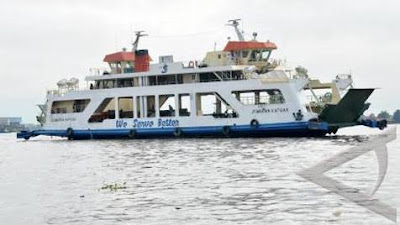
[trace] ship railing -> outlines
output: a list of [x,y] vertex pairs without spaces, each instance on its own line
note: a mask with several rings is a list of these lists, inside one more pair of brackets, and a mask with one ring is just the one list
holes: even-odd
[[255,98],[253,97],[240,97],[240,102],[245,105],[254,105],[255,103]]
[[67,89],[55,89],[47,90],[47,95],[58,96],[62,96],[70,92],[77,91],[85,91],[90,89],[87,87],[77,87],[79,88]]
[[316,104],[323,105],[332,101],[332,96],[326,93],[325,94],[313,95],[306,95],[306,101],[312,104]]
[[98,67],[100,68],[90,68],[89,71],[89,75],[92,76],[100,76],[106,74],[110,74],[110,70],[106,68],[102,67]]
[[[265,96],[259,96],[257,100],[258,103],[256,104],[260,105],[267,104],[271,104],[271,103],[279,101],[279,100],[273,98],[275,97]],[[255,105],[256,103],[256,97],[252,96],[246,96],[244,97],[240,97],[240,102],[245,105]],[[276,96],[275,98],[277,98]]]
[[352,78],[351,74],[339,74],[336,76],[336,80],[343,80],[352,79]]

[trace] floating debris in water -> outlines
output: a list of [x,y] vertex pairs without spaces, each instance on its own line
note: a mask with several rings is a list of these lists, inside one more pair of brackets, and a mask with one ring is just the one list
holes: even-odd
[[343,212],[340,210],[338,210],[332,213],[332,214],[337,217],[339,217]]
[[124,182],[121,184],[116,183],[112,184],[107,184],[101,187],[99,190],[105,190],[107,189],[111,191],[116,191],[121,189],[125,189],[127,188],[126,186],[126,182]]

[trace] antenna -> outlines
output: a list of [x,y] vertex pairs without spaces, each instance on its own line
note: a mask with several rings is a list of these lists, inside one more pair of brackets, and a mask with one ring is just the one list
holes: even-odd
[[132,48],[132,52],[135,52],[138,48],[139,41],[140,37],[147,36],[148,36],[148,34],[144,34],[145,31],[135,31],[136,38],[134,42],[132,43],[133,47]]
[[253,34],[253,41],[257,41],[257,34],[258,36],[257,32],[253,32],[252,36]]
[[239,22],[237,22],[242,20],[240,19],[231,19],[233,20],[228,20],[228,24],[225,25],[234,27],[236,33],[238,37],[239,41],[245,41],[245,40],[242,33],[239,29],[238,26],[239,26]]

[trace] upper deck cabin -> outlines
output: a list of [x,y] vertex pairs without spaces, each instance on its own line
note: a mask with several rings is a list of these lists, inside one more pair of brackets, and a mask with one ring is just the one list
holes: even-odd
[[123,48],[122,52],[118,52],[106,55],[103,61],[107,63],[110,68],[110,72],[103,73],[103,75],[116,74],[125,74],[137,72],[141,72],[148,71],[150,63],[152,60],[149,55],[147,50],[134,50],[131,52],[127,52],[126,48]]
[[[160,56],[158,63],[149,64],[152,60],[147,50],[132,50],[130,53],[125,50],[107,55],[106,55],[103,61],[108,63],[110,69],[101,75],[91,76],[86,77],[86,81],[90,82],[90,89],[100,89],[124,87],[179,84],[202,82],[209,82],[250,79],[253,72],[265,73],[274,67],[269,61],[271,52],[277,48],[275,44],[271,42],[258,42],[253,40],[251,41],[229,41],[223,51],[213,51],[208,53],[203,61],[191,61],[187,63],[179,62],[174,62],[173,56]],[[250,72],[247,69],[253,66]]]
[[[130,52],[118,52],[106,56],[104,60],[110,64],[110,72],[105,72],[101,75],[87,76],[86,81],[90,82],[90,89],[102,89],[113,88],[130,87],[179,84],[189,83],[240,80],[248,79],[243,71],[249,66],[241,65],[230,65],[207,67],[209,66],[202,66],[198,61],[191,61],[186,64],[182,62],[174,62],[172,56],[159,56],[159,63],[149,64],[150,60],[145,60],[138,62],[138,57]],[[138,50],[141,52],[147,52],[147,50]],[[146,59],[151,59],[149,55]]]
[[[157,63],[150,63],[153,61],[147,49],[138,49],[139,38],[147,35],[140,31],[136,32],[136,39],[133,44],[132,51],[127,51],[126,47],[121,51],[106,55],[103,61],[108,64],[109,69],[100,74],[85,77],[90,89],[102,89],[128,87],[134,87],[158,85],[166,85],[205,82],[211,82],[252,79],[259,77],[268,77],[268,75],[260,76],[274,69],[278,65],[275,63],[270,63],[270,57],[273,50],[277,49],[276,45],[271,41],[261,42],[256,40],[257,33],[253,33],[253,39],[249,41],[245,40],[238,28],[238,20],[231,20],[229,25],[233,26],[238,36],[238,41],[229,41],[222,51],[214,51],[208,52],[202,61],[191,61],[187,63],[179,62],[174,62],[173,56],[160,56]],[[286,81],[287,77],[283,74],[279,74],[279,79],[274,79]],[[276,74],[268,73],[271,75],[277,76]]]
[[259,42],[255,40],[250,41],[229,41],[225,47],[223,51],[218,51],[208,52],[203,62],[209,66],[234,65],[252,65],[256,67],[258,72],[267,72],[275,66],[271,64],[270,65],[269,61],[271,54],[273,50],[277,49],[277,46],[272,42]]

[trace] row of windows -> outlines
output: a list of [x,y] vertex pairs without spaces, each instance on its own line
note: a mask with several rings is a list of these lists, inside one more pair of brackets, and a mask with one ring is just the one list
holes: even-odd
[[[177,116],[184,117],[188,117],[193,114],[192,109],[196,109],[195,115],[200,116],[213,116],[216,118],[221,118],[230,116],[233,117],[237,115],[229,105],[216,93],[199,93],[195,94],[197,105],[196,106],[192,105],[192,96],[189,93],[173,95],[175,94],[154,96],[156,95],[130,97],[108,98],[103,101],[92,116],[90,117],[89,122],[101,122],[106,119],[115,119],[117,113],[120,118],[143,118],[166,117],[173,117]],[[118,113],[115,111],[118,107]]]
[[242,104],[247,105],[252,105],[273,104],[280,104],[285,103],[285,100],[283,95],[280,90],[276,89],[269,89],[267,90],[260,90],[238,91],[233,91],[232,94],[235,98],[239,100]]
[[[200,82],[210,82],[232,80],[241,80],[246,79],[240,71],[225,71],[221,72],[209,73],[187,74],[161,75],[156,76],[140,77],[131,78],[105,80],[97,81],[93,84],[90,85],[90,89],[99,89],[118,88],[127,87],[146,86],[165,85],[178,84]],[[138,80],[141,79],[142,83],[140,85]]]
[[[101,122],[106,119],[125,118],[143,118],[166,117],[188,117],[192,115],[201,116],[212,116],[215,118],[233,118],[239,116],[232,106],[216,92],[210,92],[208,93],[199,93],[191,94],[187,93],[175,94],[139,96],[133,97],[129,96],[125,97],[106,98],[102,102],[91,116],[88,122]],[[233,91],[232,94],[236,99],[244,105],[283,104],[285,100],[280,90],[276,89],[270,89],[266,90],[251,90]],[[83,112],[90,101],[89,99],[81,99],[83,100],[55,101],[52,106],[52,114],[65,113],[76,113]]]

